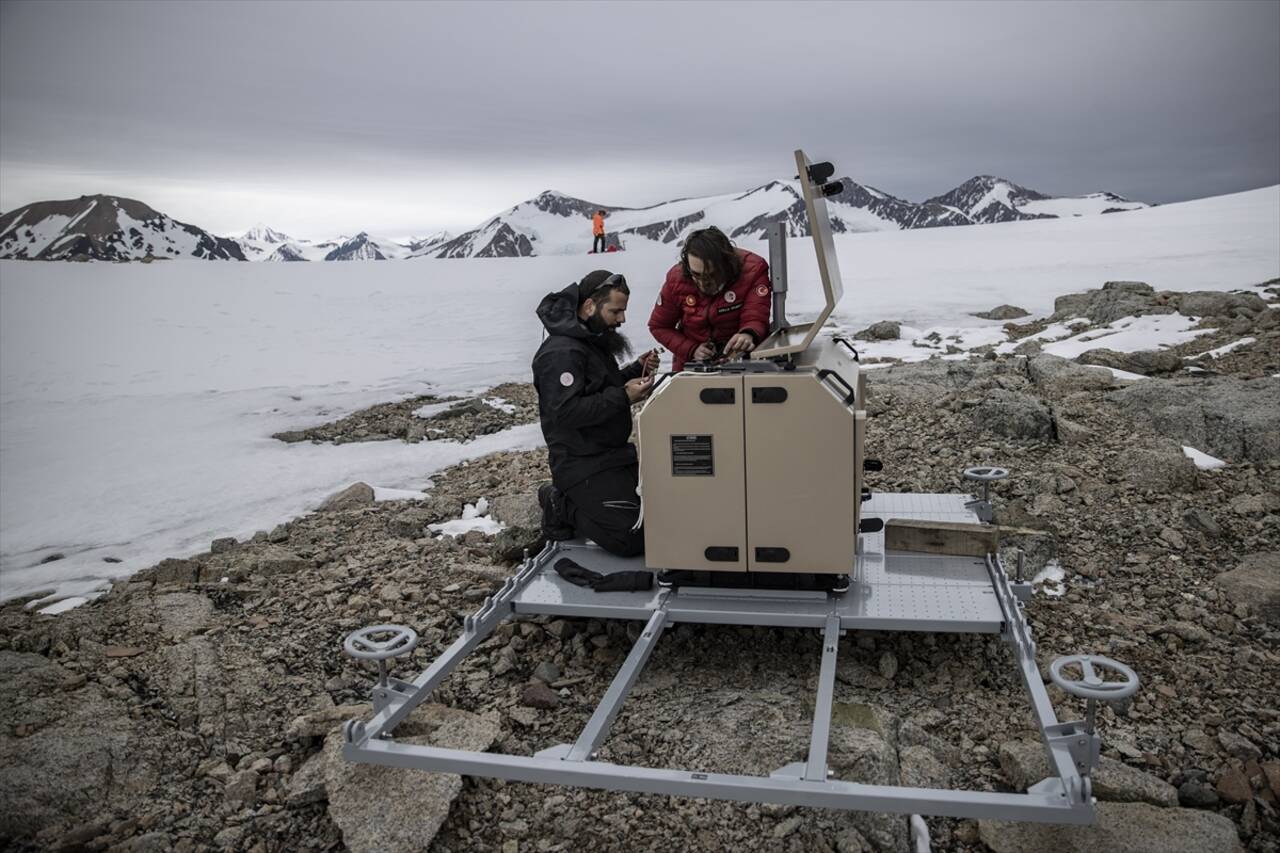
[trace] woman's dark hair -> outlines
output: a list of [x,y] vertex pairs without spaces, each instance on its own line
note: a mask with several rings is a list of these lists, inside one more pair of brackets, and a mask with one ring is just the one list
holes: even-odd
[[690,255],[696,256],[706,264],[708,271],[712,273],[719,284],[728,285],[737,280],[741,273],[743,264],[732,241],[717,227],[712,226],[690,232],[681,249],[680,260],[682,273],[686,279],[692,281],[693,277],[688,261]]

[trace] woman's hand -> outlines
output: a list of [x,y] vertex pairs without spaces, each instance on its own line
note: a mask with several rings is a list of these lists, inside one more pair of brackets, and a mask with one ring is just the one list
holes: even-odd
[[709,342],[702,342],[695,348],[689,360],[698,361],[707,361],[714,357],[716,353],[714,345]]
[[730,356],[744,354],[754,349],[755,345],[755,340],[750,334],[743,332],[739,332],[730,338],[725,347],[724,352],[726,356]]

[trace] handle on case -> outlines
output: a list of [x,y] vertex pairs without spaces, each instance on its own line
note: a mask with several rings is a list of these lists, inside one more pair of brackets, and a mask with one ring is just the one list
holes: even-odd
[[848,393],[843,399],[844,405],[852,405],[856,399],[856,392],[846,379],[834,370],[824,368],[819,370],[817,374],[820,381],[825,381],[829,378],[834,378]]
[[836,343],[843,344],[850,352],[855,362],[859,360],[859,359],[857,350],[847,338],[841,335],[833,335],[832,340]]

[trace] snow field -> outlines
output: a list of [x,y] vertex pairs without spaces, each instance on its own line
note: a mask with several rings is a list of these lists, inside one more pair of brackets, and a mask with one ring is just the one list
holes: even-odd
[[[283,444],[270,435],[333,420],[372,404],[424,393],[465,394],[529,377],[529,362],[543,335],[533,311],[540,297],[602,267],[625,274],[633,290],[626,327],[637,353],[655,345],[644,325],[677,247],[648,243],[615,255],[316,264],[172,262],[145,264],[0,263],[0,600],[50,590],[49,603],[91,598],[107,580],[126,576],[165,557],[190,556],[221,536],[246,537],[315,508],[324,497],[360,479],[384,499],[419,496],[434,471],[496,450],[538,447],[542,439],[536,423],[470,442]],[[1054,297],[1117,279],[1144,280],[1158,289],[1235,289],[1280,276],[1280,187],[1111,216],[836,236],[846,293],[832,320],[848,332],[882,319],[900,320],[919,339],[932,332],[963,349],[1004,340],[1001,324],[969,316],[1002,303],[1016,304],[1040,317],[1052,311]],[[1190,334],[1183,319],[1168,314],[1157,328],[1149,317],[1119,323],[1103,337],[1081,342],[1067,323],[1057,335],[1068,346],[1158,345],[1168,335]],[[799,322],[821,302],[811,241],[796,237],[789,243],[790,319]],[[759,242],[744,246],[767,255]]]

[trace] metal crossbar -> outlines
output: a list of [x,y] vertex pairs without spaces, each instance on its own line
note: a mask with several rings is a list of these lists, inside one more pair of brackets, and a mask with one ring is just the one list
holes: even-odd
[[[351,720],[345,728],[344,757],[350,761],[533,782],[576,785],[600,789],[897,813],[1081,824],[1092,823],[1095,815],[1088,774],[1097,760],[1099,739],[1079,722],[1059,723],[1036,666],[1035,648],[1016,585],[1011,584],[997,557],[921,559],[869,550],[848,592],[841,595],[759,590],[683,589],[625,593],[596,593],[563,583],[550,567],[563,552],[601,572],[633,569],[637,565],[581,543],[550,543],[463,623],[463,633],[411,683],[395,680],[375,691],[375,717],[366,723]],[[879,625],[886,612],[900,613],[896,590],[933,589],[939,601],[951,594],[967,610],[962,619],[947,619],[948,613],[892,617],[909,631],[998,631],[1011,648],[1056,774],[1021,794],[860,784],[828,778],[827,762],[839,637],[845,631]],[[766,777],[620,765],[595,758],[666,626],[675,622],[810,627],[822,629],[822,652],[807,760],[786,765]],[[395,742],[394,730],[501,622],[516,613],[645,619],[647,623],[575,743],[549,747],[531,757],[467,751]]]

